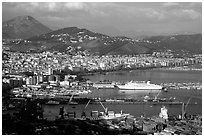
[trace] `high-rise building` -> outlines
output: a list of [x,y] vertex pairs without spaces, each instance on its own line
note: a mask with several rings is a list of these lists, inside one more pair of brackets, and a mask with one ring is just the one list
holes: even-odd
[[58,75],[52,75],[48,76],[48,81],[52,83],[56,83],[60,81],[60,76]]
[[33,79],[31,75],[29,78],[29,84],[27,85],[32,85],[33,81]]
[[53,70],[50,66],[48,69],[48,75],[52,75],[53,74]]
[[70,76],[71,75],[65,75],[65,76],[64,80],[67,81],[69,80]]
[[50,81],[54,81],[54,77],[55,79],[54,75],[50,75],[49,77],[48,75],[48,79],[49,83]]
[[17,87],[21,87],[23,83],[23,80],[22,79],[18,79],[12,78],[14,79],[9,79],[9,85],[13,88]]
[[43,75],[38,75],[38,78],[37,83],[40,84],[38,83],[43,83]]
[[60,82],[58,81],[60,81],[60,76],[59,75],[55,75],[56,81]]
[[32,85],[36,85],[38,81],[37,79],[39,78],[36,76],[34,76],[32,77],[33,81],[32,79]]
[[29,85],[29,78],[26,78],[26,85]]

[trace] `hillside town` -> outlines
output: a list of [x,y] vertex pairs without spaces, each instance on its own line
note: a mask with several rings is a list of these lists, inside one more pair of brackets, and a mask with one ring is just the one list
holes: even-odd
[[18,74],[21,72],[32,72],[37,75],[43,75],[50,74],[53,70],[58,71],[57,70],[61,71],[66,69],[75,72],[92,72],[101,70],[103,71],[107,71],[125,69],[135,69],[157,67],[155,68],[164,67],[176,67],[188,65],[198,64],[202,64],[202,54],[194,55],[192,57],[180,58],[174,58],[173,54],[169,51],[165,52],[155,52],[152,54],[130,55],[126,55],[122,56],[118,55],[91,56],[84,53],[80,52],[76,55],[69,55],[64,53],[56,52],[30,53],[24,53],[12,52],[4,51],[6,60],[5,58],[2,63],[3,67],[2,74]]

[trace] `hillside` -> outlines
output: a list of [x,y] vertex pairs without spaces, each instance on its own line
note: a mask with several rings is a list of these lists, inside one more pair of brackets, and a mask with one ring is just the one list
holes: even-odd
[[19,16],[17,17],[12,19],[4,22],[2,24],[2,35],[3,39],[11,38],[14,39],[24,39],[35,36],[35,35],[39,35],[53,31],[32,17],[30,16]]
[[118,55],[127,55],[140,54],[151,53],[157,51],[171,50],[178,53],[184,52],[193,53],[202,53],[202,34],[186,35],[159,36],[148,37],[141,40],[133,39],[123,36],[113,37],[88,30],[75,27],[71,27],[63,28],[58,30],[52,31],[33,18],[29,16],[25,16],[21,17],[17,17],[9,21],[3,23],[3,30],[2,34],[3,38],[23,38],[19,40],[11,40],[9,41],[4,39],[3,44],[6,48],[12,51],[29,52],[57,51],[62,52],[68,52],[71,54],[72,51],[85,51],[91,54],[100,55],[107,55],[111,54]]
[[[45,34],[27,39],[29,41],[35,42],[39,42],[54,43],[60,43],[65,46],[60,46],[56,49],[56,46],[50,47],[48,48],[50,49],[55,48],[56,50],[60,50],[62,50],[59,48],[61,48],[65,49],[66,45],[81,49],[82,50],[86,50],[92,53],[100,55],[113,54],[136,54],[145,53],[149,51],[148,48],[146,48],[142,46],[138,46],[138,42],[137,45],[131,38],[123,37],[113,37],[106,35],[90,31],[86,29],[82,29],[75,27],[68,27],[70,28],[65,28],[61,29]],[[129,44],[127,43],[133,43],[131,44],[127,45]],[[131,47],[130,49],[130,45],[132,45]]]
[[155,48],[154,50],[159,50],[170,49],[176,51],[185,51],[193,53],[202,53],[202,34],[193,34],[191,35],[181,35],[163,36],[156,36],[143,39],[143,41],[148,41],[153,44],[149,44],[156,47]]

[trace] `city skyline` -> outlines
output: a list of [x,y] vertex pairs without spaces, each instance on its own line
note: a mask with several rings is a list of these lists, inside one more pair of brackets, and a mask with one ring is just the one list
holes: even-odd
[[202,2],[177,2],[179,3],[171,2],[105,2],[40,2],[25,2],[27,3],[19,2],[2,2],[2,21],[6,21],[13,18],[17,16],[22,16],[27,15],[31,16],[35,18],[53,30],[68,27],[73,27],[86,28],[97,32],[115,36],[119,35],[123,35],[131,37],[135,37],[141,35],[175,34],[196,33],[202,33]]

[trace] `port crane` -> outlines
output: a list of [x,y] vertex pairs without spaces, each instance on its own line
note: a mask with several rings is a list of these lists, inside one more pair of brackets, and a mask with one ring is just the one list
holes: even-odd
[[153,101],[156,102],[157,102],[157,97],[160,95],[161,91],[155,96],[155,97]]
[[184,101],[182,104],[182,119],[184,119],[186,112],[187,106],[189,105],[191,98],[192,97],[190,97],[187,102],[185,106]]
[[71,105],[77,105],[78,103],[77,102],[73,102],[72,100],[74,96],[74,95],[73,93],[69,100],[68,104]]
[[86,105],[84,109],[86,109],[89,104],[91,100],[91,98]]
[[[107,111],[107,108],[103,105],[101,101],[99,99],[99,102],[105,111]],[[86,109],[89,104],[91,100],[91,98],[86,105],[84,109]]]

